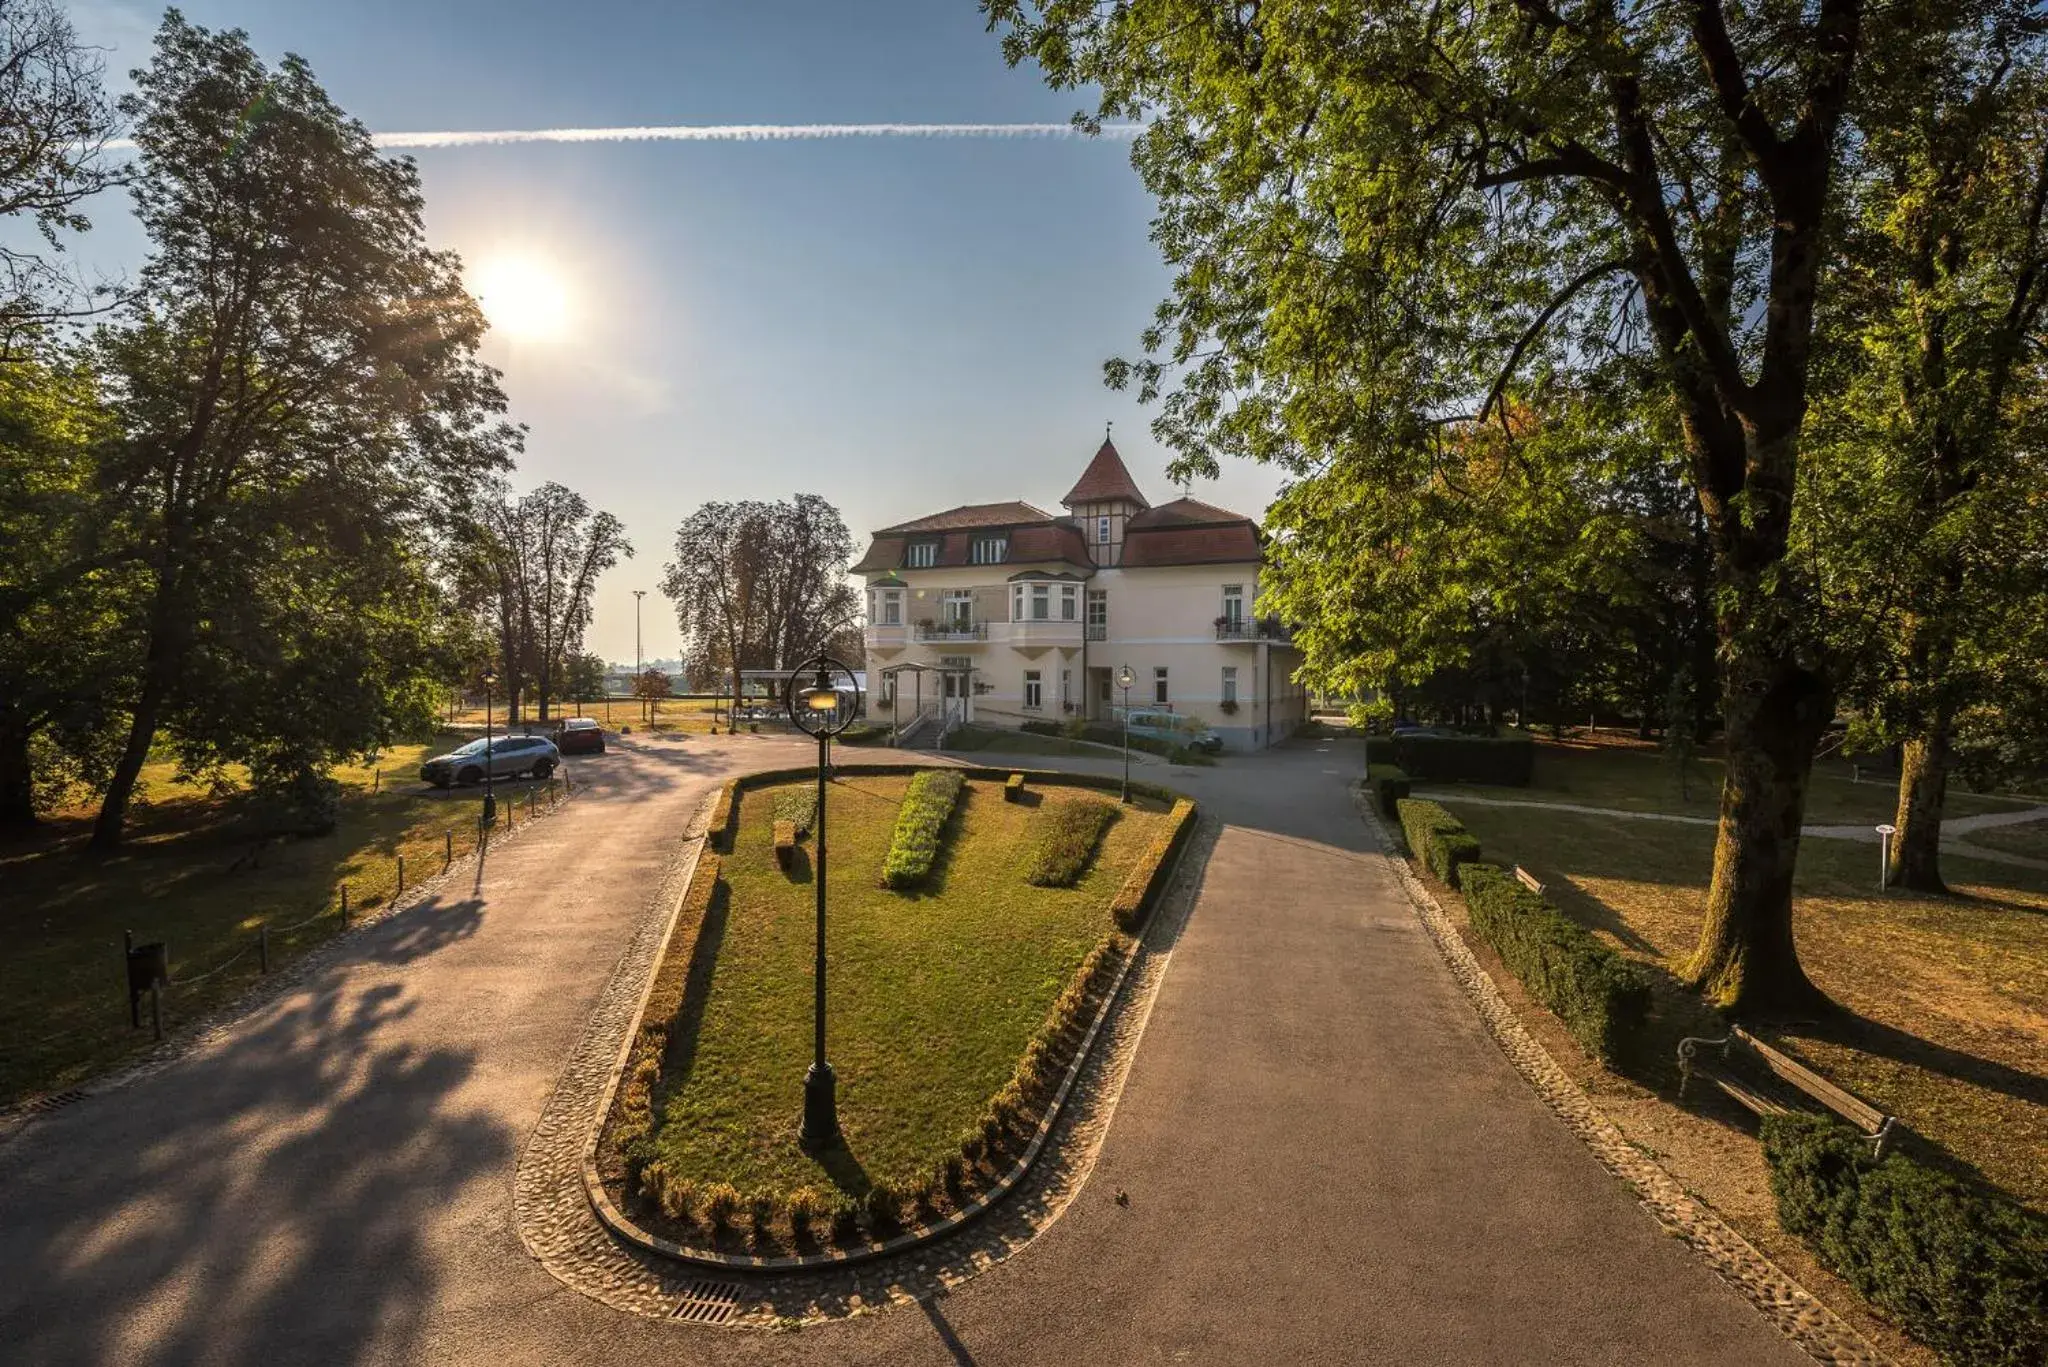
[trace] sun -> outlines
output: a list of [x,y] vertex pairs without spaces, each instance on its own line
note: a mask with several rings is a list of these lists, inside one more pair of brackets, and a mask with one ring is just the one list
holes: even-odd
[[569,320],[569,297],[561,277],[545,262],[532,256],[508,255],[490,258],[480,262],[473,273],[472,288],[493,328],[519,340],[547,340],[563,335]]

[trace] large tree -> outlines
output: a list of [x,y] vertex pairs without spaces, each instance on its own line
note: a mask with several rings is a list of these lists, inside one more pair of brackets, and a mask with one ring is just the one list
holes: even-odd
[[[411,161],[380,156],[367,130],[330,102],[304,61],[292,56],[270,69],[238,31],[209,32],[170,12],[122,110],[133,123],[141,170],[133,189],[136,213],[151,245],[128,326],[103,330],[100,343],[118,435],[104,478],[127,493],[149,582],[130,724],[96,820],[94,847],[117,846],[137,778],[161,727],[175,715],[195,740],[244,717],[207,716],[205,692],[221,675],[194,664],[241,587],[289,584],[294,567],[317,549],[310,581],[331,586],[394,564],[396,544],[429,545],[471,488],[506,464],[517,442],[495,374],[474,355],[485,325],[453,255],[426,246],[418,174]],[[293,740],[294,761],[318,768],[333,751],[377,742],[374,730]],[[338,564],[360,550],[360,572]]]
[[690,660],[728,660],[735,707],[740,699],[739,672],[744,669],[789,669],[824,648],[837,632],[858,619],[859,598],[845,576],[854,551],[852,537],[838,511],[819,495],[797,494],[791,502],[712,502],[698,509],[677,530],[674,560],[666,566],[660,590],[674,601]]
[[457,578],[466,599],[480,611],[497,637],[506,692],[508,724],[518,724],[527,689],[532,689],[540,721],[549,720],[552,699],[562,696],[570,661],[581,649],[598,577],[632,552],[620,520],[609,512],[594,510],[580,494],[552,481],[519,498],[500,487],[480,503],[458,550]]
[[1850,659],[1847,691],[1878,740],[1901,745],[1903,759],[1891,877],[1900,886],[1940,890],[1939,841],[1959,717],[1983,705],[1998,706],[2003,683],[2026,677],[2025,661],[2007,658],[2028,635],[2020,623],[2048,611],[2048,523],[2037,515],[2044,472],[2043,313],[2048,301],[2048,61],[2020,32],[1993,29],[1978,46],[1930,49],[1924,61],[1870,96],[1890,116],[1873,122],[1845,196],[1849,233],[1832,329],[1840,384],[1816,413],[1817,441],[1805,492],[1817,495],[1808,548],[1830,574],[1825,587]]
[[1620,356],[1636,363],[1677,414],[1684,465],[1711,547],[1727,765],[1716,854],[1699,947],[1684,971],[1718,1003],[1747,1010],[1804,1006],[1815,997],[1792,944],[1791,885],[1814,750],[1833,713],[1837,686],[1809,568],[1789,556],[1819,306],[1841,223],[1836,194],[1860,138],[1844,135],[1852,94],[2025,13],[2020,3],[1876,7],[1859,0],[1619,7],[1609,1],[1483,0],[1456,10],[1388,0],[1217,6],[1201,0],[988,0],[1011,61],[1036,60],[1056,86],[1100,88],[1096,118],[1142,118],[1133,163],[1160,204],[1153,235],[1177,273],[1137,365],[1111,363],[1111,382],[1136,378],[1145,397],[1172,390],[1154,429],[1179,452],[1181,470],[1208,471],[1226,454],[1280,463],[1305,481],[1329,476],[1418,488],[1440,424],[1498,414],[1517,386]]

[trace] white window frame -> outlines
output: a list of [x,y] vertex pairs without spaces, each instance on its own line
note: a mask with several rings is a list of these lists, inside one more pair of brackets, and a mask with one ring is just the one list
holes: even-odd
[[1051,614],[1051,584],[1033,582],[1030,586],[1030,620],[1037,622],[1047,622],[1053,620]]
[[1040,711],[1043,706],[1043,695],[1042,672],[1038,670],[1026,670],[1023,674],[1023,709],[1030,711]]
[[1070,668],[1061,668],[1060,676],[1059,699],[1063,712],[1072,701],[1071,684],[1072,672]]
[[1154,693],[1153,702],[1157,707],[1170,705],[1169,667],[1161,665],[1154,668]]
[[1227,703],[1237,703],[1237,666],[1223,666],[1221,670],[1221,701]]
[[1245,622],[1244,593],[1242,584],[1227,584],[1222,587],[1223,603],[1223,615],[1232,625],[1240,625]]
[[939,543],[935,541],[916,541],[909,544],[906,550],[906,568],[930,568],[935,566],[939,547]]
[[977,536],[972,541],[970,558],[973,564],[991,564],[1002,563],[1007,557],[1007,536]]
[[902,626],[902,594],[900,590],[891,589],[882,591],[882,625],[891,626]]
[[1091,589],[1087,591],[1085,620],[1087,625],[1107,628],[1107,595],[1106,590]]
[[1111,540],[1111,518],[1107,515],[1100,515],[1098,519],[1098,531],[1097,540],[1098,544],[1108,545]]
[[1063,584],[1061,588],[1060,607],[1060,620],[1067,622],[1075,622],[1079,620],[1079,598],[1077,586]]
[[948,626],[971,627],[974,621],[973,590],[948,590],[943,593],[941,601],[941,621]]

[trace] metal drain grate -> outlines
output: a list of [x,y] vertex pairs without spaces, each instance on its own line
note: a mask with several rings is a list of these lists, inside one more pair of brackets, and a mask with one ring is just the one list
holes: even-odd
[[741,1288],[735,1284],[707,1279],[698,1279],[687,1284],[683,1294],[672,1313],[672,1318],[694,1323],[713,1324],[723,1323],[734,1313]]
[[36,1113],[45,1113],[52,1112],[87,1098],[87,1092],[77,1089],[70,1089],[36,1098],[27,1103],[24,1109]]

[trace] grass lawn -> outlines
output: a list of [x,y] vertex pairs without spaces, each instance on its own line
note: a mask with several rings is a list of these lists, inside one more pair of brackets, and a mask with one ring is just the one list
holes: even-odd
[[[572,700],[551,705],[550,727],[555,719],[572,716],[590,716],[613,730],[630,725],[636,732],[644,730],[707,733],[714,723],[715,709],[721,709],[723,704],[703,699],[665,698],[654,701],[654,715],[651,722],[642,719],[648,705],[637,699],[619,698],[586,700],[580,706]],[[452,724],[481,727],[486,719],[484,710],[480,707],[457,712],[446,719]],[[502,702],[492,710],[493,719],[502,726],[505,716]]]
[[1963,843],[2012,854],[2048,860],[2048,817],[2040,820],[2004,826],[1979,829],[1955,837]]
[[[81,853],[93,816],[90,809],[61,813],[37,837],[0,847],[0,932],[9,951],[0,961],[0,1104],[77,1082],[150,1047],[149,1028],[129,1028],[121,932],[133,929],[138,942],[167,940],[174,978],[207,972],[253,942],[259,923],[270,922],[272,970],[338,930],[339,916],[324,916],[288,934],[276,929],[337,906],[340,886],[347,883],[352,909],[379,906],[396,891],[396,855],[405,854],[409,883],[442,871],[445,833],[452,833],[457,858],[474,849],[480,795],[474,790],[434,795],[416,780],[418,761],[450,743],[444,736],[435,743],[398,747],[380,757],[381,781],[366,767],[339,770],[344,789],[339,826],[332,836],[273,843],[254,866],[234,867],[255,845],[245,798],[175,782],[174,764],[154,761],[144,770],[126,849],[109,859],[92,859]],[[215,978],[165,993],[166,1028],[216,1007],[247,987],[259,974],[252,952]],[[500,807],[519,797],[514,823],[524,819],[529,783],[499,782]]]
[[[729,893],[707,918],[698,939],[711,971],[692,983],[669,1027],[669,1045],[656,1101],[655,1146],[670,1171],[700,1183],[729,1182],[744,1193],[785,1194],[800,1187],[859,1196],[874,1182],[909,1184],[950,1155],[1016,1068],[1020,1055],[1089,951],[1112,929],[1107,905],[1165,815],[1161,803],[1135,805],[1113,824],[1093,865],[1074,888],[1036,888],[1023,881],[1031,854],[1022,837],[1034,807],[1004,802],[1000,782],[969,781],[953,818],[952,836],[925,891],[905,894],[883,890],[877,883],[908,777],[848,774],[829,789],[829,1057],[837,1072],[840,1118],[848,1147],[815,1160],[796,1143],[803,1079],[811,1057],[814,888],[807,844],[792,873],[778,869],[771,849],[776,787],[743,794],[734,851],[723,862]],[[1057,789],[1039,788],[1038,801],[1058,801]]]
[[1103,746],[1077,742],[1068,738],[994,727],[967,725],[955,729],[946,739],[946,751],[988,751],[1009,754],[1075,756],[1102,756],[1107,752]]
[[[1551,800],[1608,808],[1715,817],[1724,767],[1719,757],[1703,754],[1692,761],[1683,798],[1675,766],[1654,743],[1603,733],[1596,738],[1537,739],[1533,779],[1527,788],[1475,785],[1422,785],[1490,797]],[[1852,763],[1833,758],[1816,764],[1805,820],[1809,824],[1879,823],[1896,816],[1897,785],[1868,779],[1857,783]],[[2012,811],[2029,804],[2021,800],[1972,793],[1956,784],[1949,792],[1947,814],[1953,816]]]
[[[1876,890],[1877,849],[1852,842],[1810,839],[1801,845],[1794,932],[1808,974],[1844,1011],[1832,1020],[1775,1033],[1787,1049],[1884,1109],[2035,1208],[2048,1209],[2048,873],[1944,855],[1944,872],[1958,896],[1946,898]],[[1694,949],[1712,863],[1713,828],[1457,803],[1454,790],[1444,799],[1496,863],[1525,865],[1549,884],[1553,901],[1631,956],[1660,970],[1655,1017],[1641,1068],[1644,1080],[1666,1089],[1676,1080],[1670,1057],[1678,1036],[1710,1023],[1692,995],[1674,987],[1668,976]]]

